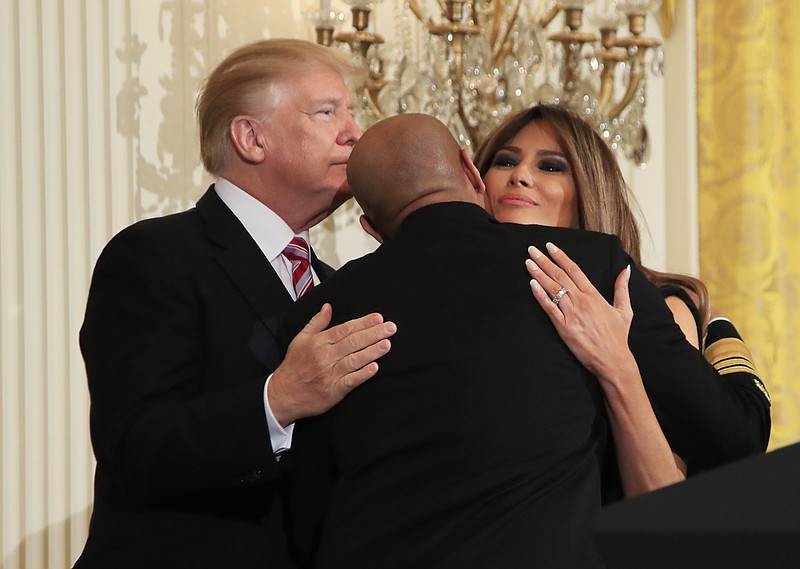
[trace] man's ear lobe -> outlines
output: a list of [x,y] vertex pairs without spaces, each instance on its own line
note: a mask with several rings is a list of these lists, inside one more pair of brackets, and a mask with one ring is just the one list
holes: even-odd
[[261,124],[257,120],[252,117],[241,115],[233,118],[229,128],[229,133],[233,147],[242,160],[251,163],[259,163],[265,159],[267,148],[266,141]]
[[362,228],[365,232],[373,237],[379,243],[383,243],[385,239],[383,235],[376,229],[371,221],[366,215],[362,214],[359,219],[360,224]]
[[461,159],[462,167],[466,175],[476,192],[480,195],[485,193],[485,185],[478,170],[467,153],[466,149],[462,148],[461,151]]

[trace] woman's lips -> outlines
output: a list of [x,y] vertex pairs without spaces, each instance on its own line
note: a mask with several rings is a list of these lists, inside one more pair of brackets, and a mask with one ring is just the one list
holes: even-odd
[[502,204],[507,205],[523,206],[527,207],[534,206],[538,205],[533,199],[528,196],[520,194],[506,194],[498,201]]

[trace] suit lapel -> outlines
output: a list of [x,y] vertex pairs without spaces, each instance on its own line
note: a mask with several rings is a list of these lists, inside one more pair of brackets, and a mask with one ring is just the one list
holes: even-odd
[[310,261],[313,268],[315,272],[321,281],[323,281],[332,275],[336,270],[322,261],[316,256],[315,252],[311,248],[311,256]]
[[[260,249],[235,216],[221,200],[211,186],[206,193],[197,203],[197,208],[206,221],[208,238],[221,248],[217,260],[273,336],[277,339],[280,319],[284,311],[293,304],[293,300]],[[277,366],[279,362],[275,361],[273,366]]]

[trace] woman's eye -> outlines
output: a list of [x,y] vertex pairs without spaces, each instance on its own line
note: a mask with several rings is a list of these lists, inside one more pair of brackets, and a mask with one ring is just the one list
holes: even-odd
[[492,167],[512,167],[516,165],[516,160],[510,157],[506,156],[496,156],[492,163]]
[[538,164],[538,168],[543,171],[548,172],[556,173],[557,172],[564,172],[568,170],[567,165],[557,161],[547,160],[549,161],[543,161]]

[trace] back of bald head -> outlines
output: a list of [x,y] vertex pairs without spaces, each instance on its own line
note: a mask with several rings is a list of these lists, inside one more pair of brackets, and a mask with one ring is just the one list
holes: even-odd
[[352,151],[347,165],[347,176],[353,195],[375,227],[390,237],[408,213],[430,203],[464,199],[472,188],[462,168],[460,146],[443,123],[429,115],[409,113],[398,115],[382,120],[366,130]]

